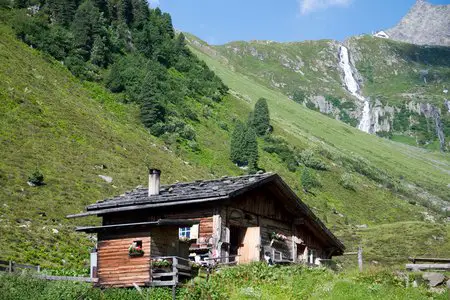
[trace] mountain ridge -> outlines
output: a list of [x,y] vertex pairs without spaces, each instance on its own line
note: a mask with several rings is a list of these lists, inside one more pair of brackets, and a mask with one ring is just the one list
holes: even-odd
[[434,5],[424,0],[417,0],[416,2],[406,15],[402,18],[398,24],[392,28],[385,30],[392,39],[404,42],[421,45],[431,45],[450,46],[450,4],[444,5]]

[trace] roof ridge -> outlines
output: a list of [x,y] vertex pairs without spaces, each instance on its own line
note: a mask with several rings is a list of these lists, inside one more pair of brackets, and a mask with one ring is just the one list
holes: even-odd
[[[185,185],[197,183],[202,183],[220,181],[228,180],[233,179],[239,179],[255,177],[261,177],[265,175],[273,175],[277,173],[271,172],[263,172],[265,173],[250,174],[235,176],[226,176],[226,175],[219,178],[208,179],[204,180],[200,179],[195,180],[186,182],[178,182],[170,184],[167,184],[161,185],[161,188],[166,187],[168,187],[176,185]],[[149,188],[142,188],[146,190]]]

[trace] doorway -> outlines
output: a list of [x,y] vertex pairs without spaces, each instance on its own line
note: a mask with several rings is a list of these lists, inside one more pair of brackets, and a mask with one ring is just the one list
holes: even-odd
[[230,226],[230,256],[237,255],[234,259],[230,259],[230,261],[236,261],[240,264],[247,263],[260,260],[260,248],[261,242],[260,231],[260,227],[246,227]]
[[297,262],[305,261],[306,262],[305,252],[306,248],[306,245],[302,244],[298,244],[296,245],[297,249]]

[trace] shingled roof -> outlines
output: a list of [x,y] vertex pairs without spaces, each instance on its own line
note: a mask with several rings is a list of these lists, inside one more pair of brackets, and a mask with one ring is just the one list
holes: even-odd
[[313,224],[325,232],[332,241],[341,249],[345,248],[343,245],[299,198],[281,178],[280,176],[274,173],[256,173],[258,174],[233,177],[229,177],[225,176],[219,179],[207,180],[198,180],[193,182],[183,183],[178,183],[161,186],[159,194],[148,196],[148,188],[137,188],[124,194],[119,196],[98,201],[95,203],[86,207],[86,212],[67,216],[68,218],[83,217],[93,215],[100,215],[122,211],[128,211],[186,204],[190,204],[231,199],[246,192],[270,182],[275,182],[285,192],[287,196],[292,202],[301,212],[306,217],[312,220]]
[[86,206],[87,212],[68,216],[69,218],[76,217],[81,217],[89,215],[106,213],[121,210],[127,210],[137,206],[144,206],[147,208],[211,201],[231,198],[248,190],[256,187],[279,176],[273,173],[258,173],[258,174],[235,177],[229,177],[225,176],[219,179],[209,180],[198,180],[193,182],[183,183],[178,183],[161,186],[159,194],[148,196],[148,188],[137,188],[119,196],[98,201],[94,204]]

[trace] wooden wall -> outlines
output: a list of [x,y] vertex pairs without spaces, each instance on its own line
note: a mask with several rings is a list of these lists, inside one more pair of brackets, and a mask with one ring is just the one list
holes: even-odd
[[[99,285],[107,287],[127,287],[131,286],[135,283],[141,286],[150,281],[150,267],[151,241],[150,234],[139,233],[135,234],[124,234],[119,236],[99,234],[98,247],[98,269]],[[143,245],[144,255],[139,257],[130,257],[128,254],[128,248],[135,240],[141,240]]]
[[103,225],[138,222],[155,221],[162,219],[187,219],[198,220],[200,221],[199,232],[199,238],[207,242],[213,236],[213,221],[212,217],[214,214],[215,208],[207,207],[200,205],[189,205],[188,207],[184,206],[172,207],[169,210],[166,208],[138,211],[128,212],[122,212],[103,216]]
[[268,218],[277,220],[286,221],[295,217],[290,209],[285,208],[285,203],[277,198],[280,197],[276,195],[268,188],[262,188],[253,192],[244,194],[233,201],[231,206],[236,207],[244,211],[252,213],[256,215],[263,216]]
[[156,227],[151,229],[151,257],[158,256],[178,256],[180,251],[179,247],[178,228],[176,227]]

